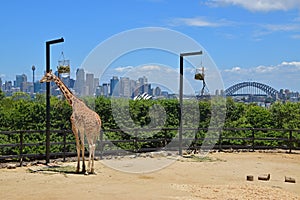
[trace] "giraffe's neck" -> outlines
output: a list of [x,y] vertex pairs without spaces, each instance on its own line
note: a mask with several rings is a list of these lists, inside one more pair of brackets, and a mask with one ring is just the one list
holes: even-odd
[[74,98],[76,98],[70,90],[59,78],[60,77],[55,76],[54,75],[53,80],[59,88],[65,97],[68,103],[68,104],[72,106],[72,102]]

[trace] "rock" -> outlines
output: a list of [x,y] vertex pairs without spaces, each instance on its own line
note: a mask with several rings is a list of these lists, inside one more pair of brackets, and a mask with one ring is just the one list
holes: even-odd
[[172,156],[174,155],[170,152],[167,152],[167,156]]
[[253,175],[247,175],[246,178],[247,181],[253,181],[254,179]]
[[285,182],[293,183],[297,183],[296,182],[295,178],[285,176]]
[[147,157],[147,154],[146,153],[142,153],[141,152],[140,157],[145,158]]
[[258,180],[269,181],[270,179],[270,174],[265,174],[258,176]]
[[137,157],[136,155],[129,155],[128,158],[133,159]]
[[16,169],[17,165],[15,164],[8,164],[7,167],[7,169]]

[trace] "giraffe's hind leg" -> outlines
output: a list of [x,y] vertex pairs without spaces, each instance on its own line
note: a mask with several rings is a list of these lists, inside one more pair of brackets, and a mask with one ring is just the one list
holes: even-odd
[[88,168],[88,172],[92,174],[95,174],[94,167],[94,158],[96,146],[95,143],[96,142],[94,138],[93,140],[93,138],[88,136],[89,140],[88,139],[89,147],[89,155]]
[[96,145],[94,144],[92,144],[91,151],[91,166],[90,171],[92,174],[96,174],[94,167],[95,153]]
[[92,146],[93,145],[89,144],[89,154],[88,167],[88,172],[91,173],[91,166],[92,152]]
[[71,118],[72,130],[75,137],[76,143],[77,159],[77,164],[76,173],[79,173],[80,169],[80,148],[81,150],[80,143],[78,134],[78,130],[75,125],[74,119],[71,115]]
[[82,159],[82,173],[85,174],[86,174],[87,170],[86,172],[85,158],[85,150],[84,143],[84,139],[81,139],[81,145]]

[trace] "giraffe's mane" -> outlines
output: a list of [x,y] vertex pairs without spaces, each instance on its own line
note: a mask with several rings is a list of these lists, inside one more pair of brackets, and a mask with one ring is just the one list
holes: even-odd
[[73,95],[75,95],[73,93],[65,84],[60,78],[53,74],[52,74],[54,78],[58,79],[61,83],[68,91],[70,93]]

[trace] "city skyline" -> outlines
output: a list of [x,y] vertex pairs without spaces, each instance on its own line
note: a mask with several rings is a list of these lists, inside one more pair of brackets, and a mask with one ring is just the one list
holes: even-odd
[[[26,78],[30,84],[30,81],[31,83],[30,78],[32,81],[32,76],[31,76],[32,72],[31,73],[30,75],[23,73],[15,74],[15,79],[13,80],[4,80],[0,77],[1,82],[2,84],[6,82],[4,81],[17,81],[18,77],[20,77],[24,75],[26,75]],[[271,87],[272,87],[278,91],[280,91],[282,89],[286,90],[287,89],[294,92],[300,92],[300,89],[299,91],[295,90],[291,90],[290,88],[277,88],[272,86],[272,85],[262,82],[260,83],[263,83],[269,85]],[[246,80],[237,81],[235,82],[231,85],[228,88],[233,85],[236,84],[241,83],[239,82],[254,81],[255,83],[255,79],[254,80],[250,79],[246,79]],[[76,77],[77,77],[75,73],[75,77],[73,79],[70,74],[69,77],[70,75],[70,79],[77,80]],[[112,74],[111,78],[116,77],[121,77],[123,76],[113,75]],[[87,72],[83,72],[89,75],[94,75],[93,73]],[[99,78],[95,78],[99,80],[99,84],[101,85],[102,84],[107,82],[100,82]],[[81,70],[85,70],[82,68],[77,68],[76,71]],[[35,82],[37,82],[38,81],[36,75],[35,78]],[[20,86],[17,82],[18,86],[19,88]],[[257,82],[259,82],[260,81],[256,81]],[[226,89],[228,89],[227,88],[223,88]],[[28,77],[30,77],[29,79]],[[57,74],[57,71],[56,72]]]
[[[125,77],[112,76],[109,82],[102,82],[101,85],[99,78],[96,78],[93,73],[85,72],[84,68],[77,68],[76,73],[76,79],[71,78],[69,74],[62,74],[60,77],[65,84],[69,87],[72,92],[80,97],[87,96],[94,96],[117,97],[136,99],[149,98],[155,97],[156,98],[174,98],[178,93],[170,93],[157,86],[152,87],[152,84],[148,82],[148,78],[146,76],[140,77],[135,80]],[[37,93],[45,93],[45,84],[41,84],[37,79],[34,83],[35,76],[32,81],[29,81],[26,74],[17,74],[15,80],[2,82],[0,77],[0,89],[5,92],[6,96],[11,96],[13,93],[21,91],[33,95]],[[262,93],[265,93],[258,88],[252,88],[248,94],[258,94],[255,96],[245,96],[247,88],[243,88],[244,91],[240,91],[233,95],[234,99],[238,101],[250,102],[255,101],[259,102],[268,101],[268,95]],[[275,99],[288,100],[296,102],[300,100],[300,96],[298,91],[290,91],[288,88],[284,89],[277,89],[278,93]],[[60,96],[61,93],[53,81],[51,84],[51,93],[55,96]],[[225,96],[225,90],[217,90],[206,95],[210,95]],[[197,97],[196,91],[193,97]],[[33,74],[35,69],[32,66]],[[54,72],[58,76],[58,71]]]
[[[61,80],[78,96],[110,96],[130,98],[146,93],[155,96],[168,95],[168,91],[163,91],[157,86],[153,89],[150,82],[149,84],[146,76],[140,77],[136,80],[133,80],[128,77],[120,77],[116,76],[112,76],[109,83],[103,82],[101,85],[99,78],[95,78],[93,73],[86,72],[81,68],[77,68],[76,73],[76,79],[71,78],[69,75],[60,76]],[[31,94],[40,93],[45,93],[45,83],[39,83],[39,80],[34,81],[34,78],[32,81],[28,80],[27,75],[23,73],[20,75],[16,75],[16,79],[14,80],[2,82],[0,77],[0,89],[6,93],[9,96],[16,92],[23,92]],[[54,82],[52,82],[50,87],[52,95],[56,96],[61,94]],[[55,75],[58,76],[58,72],[54,71]]]

